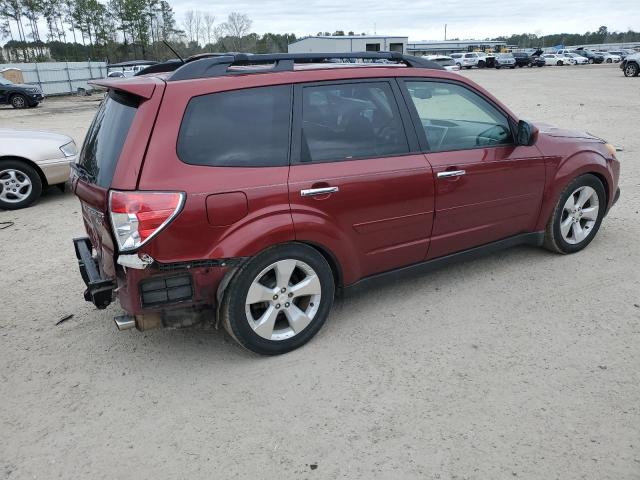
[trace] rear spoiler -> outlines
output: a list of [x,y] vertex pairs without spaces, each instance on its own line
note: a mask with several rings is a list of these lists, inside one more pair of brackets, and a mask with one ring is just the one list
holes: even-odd
[[144,99],[148,99],[152,97],[156,87],[164,83],[161,79],[154,77],[135,77],[131,78],[112,78],[98,79],[90,80],[88,83],[95,86],[128,93]]

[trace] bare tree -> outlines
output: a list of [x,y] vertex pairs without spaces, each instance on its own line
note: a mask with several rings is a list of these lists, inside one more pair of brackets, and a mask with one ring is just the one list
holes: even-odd
[[215,30],[214,28],[215,16],[210,13],[205,13],[203,16],[203,44],[213,44],[212,40],[214,39]]
[[244,39],[250,32],[252,21],[247,15],[236,12],[229,13],[228,20],[220,25],[217,33],[225,48],[230,51],[242,51],[247,41]]
[[192,10],[185,12],[183,23],[184,30],[189,42],[194,41],[194,37],[195,29],[194,23],[195,12]]

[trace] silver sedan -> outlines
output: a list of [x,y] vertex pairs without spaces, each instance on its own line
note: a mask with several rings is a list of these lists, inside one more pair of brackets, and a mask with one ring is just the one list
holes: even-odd
[[73,140],[67,136],[48,132],[6,129],[0,129],[0,209],[12,210],[27,207],[34,203],[40,196],[44,188],[54,185],[63,185],[69,177],[70,167],[77,157],[77,147]]

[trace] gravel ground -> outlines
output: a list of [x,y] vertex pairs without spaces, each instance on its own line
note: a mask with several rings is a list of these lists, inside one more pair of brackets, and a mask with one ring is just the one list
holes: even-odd
[[[340,300],[320,334],[304,348],[278,358],[261,358],[239,348],[220,331],[185,330],[118,333],[111,318],[119,312],[117,304],[99,312],[81,298],[83,289],[70,240],[83,231],[77,199],[53,189],[32,209],[0,213],[0,221],[16,222],[0,232],[0,310],[0,477],[14,479],[219,478],[586,479],[640,479],[640,231],[639,214],[640,186],[638,116],[640,109],[640,78],[624,78],[616,65],[463,72],[497,95],[523,117],[590,131],[622,147],[622,196],[591,245],[578,255],[558,256],[540,249],[523,247]],[[95,97],[51,99],[35,111],[0,110],[0,127],[42,128],[69,134],[80,143],[99,100]],[[53,324],[67,313],[75,316],[57,327]]]

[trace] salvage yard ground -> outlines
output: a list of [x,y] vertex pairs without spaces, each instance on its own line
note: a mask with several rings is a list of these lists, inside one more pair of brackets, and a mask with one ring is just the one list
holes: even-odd
[[[583,253],[562,257],[541,249],[522,247],[342,299],[319,334],[307,346],[278,358],[264,358],[243,350],[220,331],[185,330],[118,333],[112,319],[119,311],[117,304],[99,312],[86,302],[70,239],[84,233],[77,199],[53,188],[31,209],[0,213],[0,222],[14,222],[0,233],[0,479],[216,478],[519,479],[639,479],[640,475],[640,135],[640,78],[625,78],[616,65],[595,66],[463,71],[527,119],[588,131],[622,147],[621,199],[605,220],[597,237]],[[0,127],[43,129],[68,134],[80,144],[100,100],[94,97],[48,99],[40,108],[23,111],[0,108]],[[56,321],[70,313],[74,317],[55,327]]]

